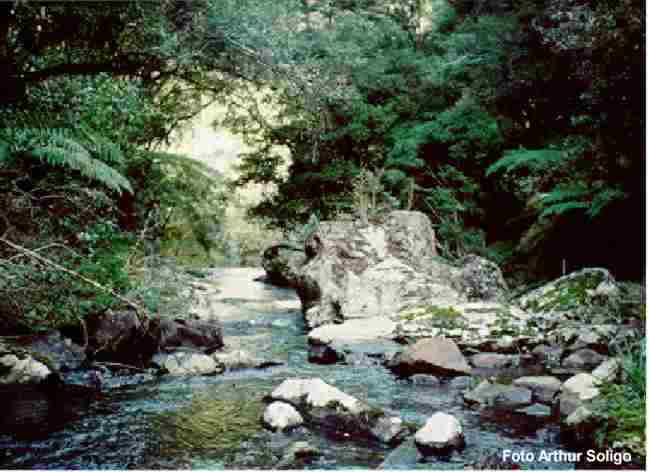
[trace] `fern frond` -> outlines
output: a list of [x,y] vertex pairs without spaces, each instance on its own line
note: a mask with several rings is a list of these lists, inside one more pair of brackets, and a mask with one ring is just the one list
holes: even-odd
[[561,202],[553,204],[548,207],[544,209],[540,216],[543,217],[555,215],[560,215],[564,213],[578,209],[586,209],[590,207],[589,202],[570,201],[568,202]]
[[534,171],[547,169],[562,163],[567,157],[566,153],[562,151],[549,149],[542,149],[530,150],[522,148],[523,149],[512,150],[506,151],[503,157],[488,167],[486,173],[486,177],[496,172],[502,171],[509,172],[524,168]]

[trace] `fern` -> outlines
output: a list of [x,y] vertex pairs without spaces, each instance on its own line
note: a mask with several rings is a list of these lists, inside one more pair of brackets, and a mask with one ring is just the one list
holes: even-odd
[[563,162],[567,156],[565,152],[557,150],[545,149],[530,150],[522,148],[520,149],[506,151],[503,157],[488,167],[486,172],[486,176],[502,171],[509,172],[525,168],[534,171],[538,171],[551,168]]
[[0,137],[10,143],[12,152],[17,154],[23,153],[36,158],[52,166],[57,166],[77,171],[83,176],[91,180],[96,181],[119,193],[123,191],[133,192],[130,182],[119,172],[104,162],[104,160],[115,163],[121,162],[123,158],[118,146],[114,145],[90,134],[87,130],[82,132],[83,137],[74,136],[71,131],[51,128],[30,128],[28,129],[5,129]]

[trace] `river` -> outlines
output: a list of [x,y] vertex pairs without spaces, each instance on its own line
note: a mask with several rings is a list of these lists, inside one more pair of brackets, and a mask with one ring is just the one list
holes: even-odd
[[[302,427],[289,434],[269,432],[258,423],[226,450],[213,445],[220,440],[207,432],[205,445],[190,441],[181,434],[184,424],[165,420],[189,411],[196,417],[213,402],[222,406],[245,402],[262,405],[262,398],[285,379],[293,377],[318,377],[346,392],[412,422],[422,424],[437,410],[455,415],[463,425],[467,445],[465,449],[446,458],[417,464],[403,464],[409,468],[438,469],[460,469],[486,454],[508,450],[538,452],[560,449],[558,426],[535,423],[526,418],[506,415],[496,418],[465,407],[460,392],[444,383],[438,386],[424,385],[397,379],[381,365],[319,365],[307,361],[307,339],[296,296],[291,290],[273,287],[253,280],[264,273],[258,269],[227,268],[206,270],[207,276],[198,282],[203,289],[199,309],[219,316],[223,323],[226,344],[248,350],[261,357],[281,361],[282,365],[265,369],[228,372],[219,376],[184,378],[142,376],[131,384],[107,390],[100,396],[91,400],[24,398],[5,400],[3,429],[0,433],[0,468],[41,469],[178,469],[193,468],[210,469],[273,468],[288,445],[293,441],[307,440],[322,453],[309,467],[319,469],[377,468],[392,450],[384,446],[357,441],[347,437],[334,437]],[[20,416],[20,409],[46,408],[45,423],[29,425]],[[223,420],[227,426],[214,435],[236,435],[241,424],[236,417],[238,413],[231,411]],[[532,468],[564,468],[573,464],[549,463],[531,463]]]

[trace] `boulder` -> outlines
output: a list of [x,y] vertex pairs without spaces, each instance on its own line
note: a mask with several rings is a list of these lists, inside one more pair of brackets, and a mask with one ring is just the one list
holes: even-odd
[[611,358],[602,362],[602,363],[591,372],[591,375],[601,382],[614,382],[621,371],[621,363],[620,359],[615,358]]
[[562,367],[572,369],[570,368],[579,369],[590,370],[601,364],[606,358],[597,352],[587,348],[585,348],[577,351],[565,358],[562,362]]
[[421,373],[445,376],[450,376],[467,375],[471,373],[471,368],[463,355],[455,343],[449,339],[438,337],[421,340],[416,343],[397,355],[388,363],[388,367],[400,376],[409,376],[415,374]]
[[168,374],[177,376],[186,375],[210,375],[215,374],[221,371],[213,358],[206,354],[191,352],[179,351],[172,353],[161,353],[157,354],[153,357],[151,362],[159,367]]
[[550,365],[558,365],[562,357],[564,350],[561,346],[557,345],[552,346],[545,344],[537,346],[533,349],[532,354],[544,363]]
[[393,211],[383,221],[366,224],[358,221],[343,221],[321,222],[304,244],[308,260],[298,271],[296,289],[301,300],[306,321],[310,328],[355,318],[365,318],[379,316],[390,316],[409,306],[432,299],[454,303],[463,301],[464,297],[451,286],[454,268],[435,261],[435,236],[427,216],[417,212]]
[[121,311],[114,311],[109,309],[104,312],[91,315],[85,319],[88,333],[88,347],[87,352],[92,359],[116,362],[132,365],[145,365],[158,350],[159,342],[159,334],[149,330],[149,326],[143,325],[135,312],[131,310]]
[[595,291],[602,283],[615,284],[614,278],[606,269],[598,268],[585,268],[561,277],[519,297],[518,302],[519,306],[525,310],[540,313],[553,312],[557,313],[589,310],[602,305]]
[[454,416],[441,412],[437,412],[428,419],[425,425],[416,432],[415,437],[415,443],[420,452],[426,456],[447,453],[455,449],[463,449],[465,442],[462,427],[460,423]]
[[277,431],[283,431],[303,424],[304,420],[298,411],[288,403],[276,401],[268,405],[263,414],[263,423],[272,430]]
[[401,419],[387,415],[384,411],[370,406],[318,378],[287,379],[268,396],[271,401],[279,401],[289,403],[298,410],[307,421],[338,434],[372,439],[384,443],[390,444],[400,442],[406,431]]
[[38,383],[42,381],[52,373],[50,369],[44,364],[36,360],[28,354],[15,352],[0,352],[0,384],[6,384],[17,383],[21,384]]
[[262,266],[266,272],[267,280],[271,284],[284,287],[295,287],[297,279],[297,274],[300,268],[305,262],[307,258],[303,248],[294,244],[288,243],[280,243],[271,246],[264,251],[262,257]]
[[218,321],[212,321],[208,322],[189,319],[170,319],[158,318],[153,321],[150,329],[155,332],[155,327],[157,327],[159,340],[158,345],[160,350],[169,352],[179,348],[185,348],[199,351],[211,352],[224,346],[222,327]]
[[481,353],[473,356],[470,359],[471,364],[478,368],[497,369],[508,367],[517,366],[519,362],[519,356],[494,353]]
[[415,443],[415,439],[412,437],[403,442],[397,447],[387,454],[384,460],[377,468],[380,470],[411,470],[415,469],[417,465],[424,457],[418,449]]
[[432,387],[440,386],[441,382],[440,379],[432,375],[426,374],[415,374],[408,379],[412,384],[417,385]]
[[449,383],[449,387],[454,389],[463,390],[467,389],[472,387],[474,381],[473,377],[469,376],[459,376],[452,379]]
[[565,381],[560,391],[559,402],[559,408],[561,416],[568,416],[572,413],[579,407],[593,399],[600,394],[598,387],[599,380],[590,374],[584,373],[579,373]]
[[462,267],[459,273],[455,279],[455,285],[459,291],[465,295],[471,301],[502,301],[505,299],[508,289],[507,285],[500,269],[497,264],[479,256],[475,255],[467,255],[461,261]]
[[557,378],[550,376],[528,376],[526,377],[520,377],[513,382],[513,385],[531,390],[534,401],[541,403],[550,405],[553,404],[556,395],[560,390],[562,386],[562,382]]
[[469,405],[475,405],[480,408],[511,409],[524,407],[532,403],[532,392],[526,388],[509,385],[499,384],[484,380],[477,387],[470,391],[463,394],[464,401]]

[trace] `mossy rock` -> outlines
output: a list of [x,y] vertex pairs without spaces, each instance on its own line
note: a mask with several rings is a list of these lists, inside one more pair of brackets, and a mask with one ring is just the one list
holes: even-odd
[[613,278],[607,270],[596,268],[588,268],[570,274],[550,282],[539,288],[520,297],[519,304],[523,309],[538,312],[561,312],[591,305],[593,301],[592,293],[602,282],[615,283]]

